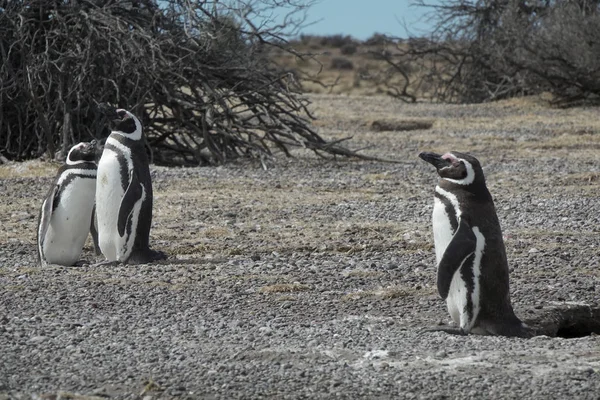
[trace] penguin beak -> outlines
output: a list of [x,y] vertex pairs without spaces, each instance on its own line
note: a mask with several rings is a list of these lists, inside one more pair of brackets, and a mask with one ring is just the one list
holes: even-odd
[[96,153],[97,149],[97,142],[94,138],[86,147],[86,151],[90,153]]
[[97,141],[95,139],[90,142],[89,142],[87,146],[86,145],[88,151],[93,152],[95,152],[97,145]]
[[442,155],[430,152],[423,152],[419,154],[419,157],[423,160],[431,164],[438,170],[439,170],[445,167],[452,165],[451,161],[442,157]]

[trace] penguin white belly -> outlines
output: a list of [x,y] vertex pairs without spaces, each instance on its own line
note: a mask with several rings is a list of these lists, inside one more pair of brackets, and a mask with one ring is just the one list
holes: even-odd
[[59,203],[53,213],[42,245],[44,257],[47,263],[65,265],[72,265],[79,260],[84,244],[89,232],[94,201],[95,185],[95,179],[79,178],[70,183],[63,191]]
[[445,251],[453,237],[454,233],[446,208],[442,201],[436,197],[434,199],[434,206],[432,216],[432,221],[434,237],[434,243],[436,255],[436,264],[439,264]]
[[100,249],[108,261],[118,261],[118,249],[122,248],[125,240],[118,234],[118,219],[119,211],[124,193],[122,186],[121,173],[129,174],[129,171],[121,171],[121,166],[115,152],[105,148],[97,169],[96,206],[96,214],[98,225],[98,240]]
[[466,285],[460,274],[460,267],[455,273],[452,279],[447,299],[447,307],[450,315],[455,324],[459,325],[463,329],[465,329],[467,324],[466,318],[467,296],[467,290]]

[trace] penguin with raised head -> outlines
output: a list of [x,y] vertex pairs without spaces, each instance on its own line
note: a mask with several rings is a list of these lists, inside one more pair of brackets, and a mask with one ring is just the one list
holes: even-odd
[[419,157],[435,167],[440,178],[435,190],[434,205],[432,218],[437,267],[437,283],[439,294],[446,300],[449,313],[459,329],[439,329],[453,333],[530,337],[533,332],[516,317],[511,304],[509,292],[509,271],[501,229],[492,198],[486,186],[485,178],[479,161],[471,155],[453,151],[443,155],[427,152],[420,153]]
[[93,212],[94,206],[97,168],[95,161],[96,143],[92,141],[79,143],[71,148],[67,156],[65,164],[60,167],[51,187],[43,201],[39,215],[37,233],[38,255],[41,265],[54,264],[69,266],[74,264],[79,260],[87,235],[91,232],[97,252],[97,235],[94,224]]
[[142,125],[136,116],[124,109],[116,109],[104,106],[103,113],[113,119],[114,127],[105,143],[103,152],[98,165],[98,176],[96,188],[96,211],[99,245],[103,254],[109,262],[119,262],[133,264],[145,263],[164,258],[164,253],[149,249],[149,236],[152,218],[153,196],[151,178]]

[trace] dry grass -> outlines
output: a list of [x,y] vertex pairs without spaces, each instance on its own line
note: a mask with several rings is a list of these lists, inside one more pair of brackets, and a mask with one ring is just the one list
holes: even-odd
[[[142,398],[149,393],[156,392],[162,392],[164,389],[157,383],[151,378],[149,378],[145,383],[145,385],[142,391],[140,392],[139,397]],[[146,397],[150,397],[152,396],[148,396]]]
[[592,172],[584,172],[586,173],[573,174],[569,175],[567,179],[568,180],[581,185],[582,184],[587,185],[598,184],[600,181],[600,173]]
[[271,294],[276,293],[283,293],[300,292],[310,290],[310,286],[294,282],[296,283],[284,283],[269,285],[261,287],[258,291],[261,293]]
[[344,276],[349,277],[357,277],[361,278],[372,277],[377,277],[385,275],[382,271],[378,271],[362,269],[358,268],[360,269],[355,269],[347,272],[343,274]]
[[[554,156],[568,158],[573,151],[595,163],[600,146],[600,121],[595,108],[583,108],[561,109],[551,107],[542,96],[533,96],[479,105],[453,105],[441,106],[433,104],[407,105],[389,98],[387,102],[356,97],[312,96],[314,108],[325,137],[335,139],[351,137],[355,148],[366,147],[365,154],[388,157],[393,159],[413,161],[418,151],[425,150],[443,152],[450,150],[468,151],[481,157],[485,163],[490,159],[481,156],[490,155],[497,157],[507,156],[513,159]],[[435,122],[431,129],[410,131],[410,135],[398,136],[397,132],[391,131],[375,132],[369,129],[369,124],[376,120],[390,121],[409,120],[432,120],[431,115],[435,115]],[[376,150],[368,148],[376,143]],[[440,112],[441,107],[445,107],[446,112]],[[513,133],[523,131],[523,136]],[[408,152],[402,149],[413,150]]]
[[0,179],[13,178],[18,178],[49,177],[53,177],[56,173],[61,164],[54,162],[45,162],[38,160],[30,160],[32,161],[18,162],[20,163],[14,162],[3,165],[0,164]]
[[25,290],[26,286],[24,285],[5,285],[4,288],[7,292],[14,292],[21,291]]
[[[316,54],[314,59],[301,59],[289,54],[279,54],[274,57],[277,62],[286,69],[300,71],[319,80],[322,84],[317,83],[310,80],[302,80],[303,89],[308,93],[325,94],[325,93],[338,94],[342,93],[347,94],[372,96],[386,93],[385,85],[378,85],[372,77],[382,73],[388,66],[386,62],[374,58],[369,52],[380,50],[376,47],[360,44],[355,54],[342,54],[340,48],[318,46],[315,48],[299,44],[295,48],[300,52]],[[350,69],[341,69],[331,68],[335,59],[341,59],[349,61],[354,66]],[[401,83],[398,78],[391,78],[390,83]]]
[[298,299],[298,298],[291,295],[282,295],[275,298],[275,300],[279,302],[286,302],[297,301]]

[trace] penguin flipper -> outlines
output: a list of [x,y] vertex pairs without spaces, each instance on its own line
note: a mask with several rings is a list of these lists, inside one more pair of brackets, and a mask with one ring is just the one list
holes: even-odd
[[99,255],[101,254],[101,250],[99,246],[98,235],[97,221],[96,214],[96,208],[95,204],[93,205],[91,216],[90,231],[93,241],[95,253],[95,255]]
[[475,234],[465,218],[461,218],[459,224],[458,228],[446,249],[438,266],[438,280],[437,284],[439,293],[443,299],[447,298],[452,280],[456,272],[468,257],[469,257],[475,252],[477,241]]
[[54,185],[51,189],[43,204],[38,228],[38,253],[41,265],[44,265],[45,261],[43,251],[43,247],[42,243],[45,238],[51,219],[54,208],[54,203],[58,204],[59,185]]
[[129,184],[121,201],[118,216],[118,232],[121,237],[125,236],[126,226],[130,223],[135,205],[138,201],[140,201],[144,194],[144,190],[135,170],[130,171]]

